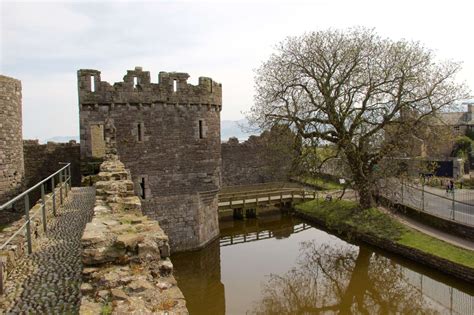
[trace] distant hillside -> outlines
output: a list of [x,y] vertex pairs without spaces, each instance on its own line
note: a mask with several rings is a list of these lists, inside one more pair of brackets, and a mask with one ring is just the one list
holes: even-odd
[[259,135],[261,132],[249,131],[249,122],[245,119],[235,121],[231,120],[221,120],[221,142],[225,142],[231,137],[235,137],[241,140],[247,140],[249,136],[254,135]]

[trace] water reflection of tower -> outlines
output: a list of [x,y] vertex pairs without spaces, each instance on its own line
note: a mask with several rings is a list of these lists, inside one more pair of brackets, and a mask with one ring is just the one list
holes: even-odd
[[178,285],[185,297],[188,309],[191,314],[225,314],[225,291],[224,286],[221,281],[221,275],[220,252],[219,240],[217,240],[198,251],[186,252],[178,253],[172,256],[172,261],[174,265],[175,275],[178,281]]

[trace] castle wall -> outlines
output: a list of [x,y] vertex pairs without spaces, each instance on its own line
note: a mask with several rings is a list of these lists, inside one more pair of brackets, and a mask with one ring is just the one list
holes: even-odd
[[138,67],[134,70],[128,70],[123,82],[116,83],[112,86],[108,83],[100,80],[100,72],[96,70],[78,70],[78,79],[80,116],[81,158],[85,160],[101,156],[103,143],[100,132],[106,118],[110,118],[116,129],[116,143],[118,154],[126,167],[130,169],[136,192],[142,199],[143,212],[151,218],[157,220],[169,236],[172,250],[177,251],[198,248],[218,236],[217,193],[220,188],[221,164],[220,129],[220,113],[222,102],[221,85],[208,78],[199,78],[199,85],[195,86],[186,83],[189,74],[160,72],[158,84],[150,82],[150,73]]
[[22,191],[23,186],[24,168],[22,134],[22,104],[21,81],[6,76],[0,75],[0,205]]
[[71,163],[72,186],[80,186],[81,182],[80,165],[80,145],[74,141],[67,143],[59,143],[49,142],[46,144],[39,144],[38,140],[24,140],[23,142],[25,177],[25,183],[28,188],[57,171],[64,166],[58,163]]
[[245,185],[269,182],[273,181],[273,177],[268,174],[265,160],[261,158],[264,151],[264,144],[256,138],[252,138],[249,140],[241,143],[235,138],[231,138],[228,142],[222,143],[222,171],[223,187],[241,185]]
[[298,148],[295,136],[287,127],[279,126],[263,133],[259,136],[252,136],[246,141],[241,143],[235,138],[231,138],[226,142],[221,144],[222,156],[222,186],[225,187],[231,186],[256,184],[270,182],[286,181],[291,177],[293,170],[293,164],[298,153]]

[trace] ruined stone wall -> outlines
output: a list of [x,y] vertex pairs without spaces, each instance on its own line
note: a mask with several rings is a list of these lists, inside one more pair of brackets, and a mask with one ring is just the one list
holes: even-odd
[[83,280],[81,287],[82,296],[80,314],[101,314],[106,307],[113,314],[188,314],[184,298],[173,275],[173,266],[169,258],[170,250],[167,236],[163,231],[157,221],[151,220],[142,215],[141,202],[134,192],[130,174],[115,155],[107,153],[106,161],[100,166],[99,180],[96,184],[96,200],[93,220],[87,224],[81,239],[82,248]]
[[217,197],[221,178],[220,113],[222,102],[222,86],[209,78],[200,77],[197,87],[187,83],[188,73],[159,72],[159,84],[150,82],[150,73],[138,67],[127,72],[123,81],[112,85],[100,80],[100,72],[96,70],[78,70],[78,77],[80,120],[81,156],[83,160],[100,157],[104,154],[104,137],[102,133],[105,120],[109,117],[116,129],[117,152],[121,160],[131,172],[136,194],[140,196],[145,214],[159,222],[170,238],[170,242],[174,251],[198,248],[218,236]]
[[23,187],[24,168],[22,136],[22,104],[21,81],[6,76],[0,75],[0,205],[19,193]]
[[24,140],[23,143],[25,172],[25,183],[28,188],[57,171],[64,166],[58,163],[71,163],[72,186],[80,186],[81,179],[80,168],[80,145],[73,141],[66,143],[59,143],[49,142],[46,144],[39,144],[38,140]]

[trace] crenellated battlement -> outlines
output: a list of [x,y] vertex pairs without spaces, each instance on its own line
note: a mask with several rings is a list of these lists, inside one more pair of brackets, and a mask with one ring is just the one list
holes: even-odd
[[123,82],[119,82],[112,84],[101,80],[101,71],[90,69],[84,69],[78,70],[78,82],[79,102],[80,106],[92,106],[96,108],[100,105],[111,106],[119,105],[134,106],[179,105],[184,105],[188,106],[197,105],[203,105],[215,107],[220,111],[222,104],[222,85],[207,77],[199,77],[199,81],[198,85],[193,85],[186,82],[190,74],[177,72],[160,72],[158,76],[158,83],[151,83],[150,71],[145,71],[140,67],[135,67],[135,70],[127,70],[126,74],[123,78]]

